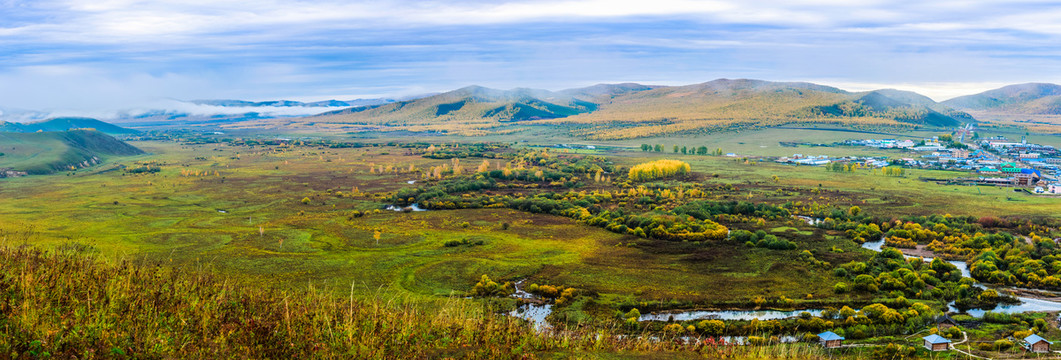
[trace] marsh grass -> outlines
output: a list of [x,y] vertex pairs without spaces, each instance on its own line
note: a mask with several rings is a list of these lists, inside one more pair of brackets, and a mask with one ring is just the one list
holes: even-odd
[[442,298],[432,304],[381,294],[377,298],[361,299],[334,289],[309,288],[294,291],[243,285],[204,270],[174,268],[155,264],[121,260],[109,261],[100,257],[72,251],[46,251],[33,247],[0,247],[0,357],[23,358],[355,358],[379,359],[388,358],[530,358],[585,354],[653,354],[667,357],[702,356],[732,358],[823,358],[819,349],[804,344],[767,346],[724,346],[651,336],[617,336],[607,329],[537,332],[520,320],[496,314],[490,306],[457,298]]

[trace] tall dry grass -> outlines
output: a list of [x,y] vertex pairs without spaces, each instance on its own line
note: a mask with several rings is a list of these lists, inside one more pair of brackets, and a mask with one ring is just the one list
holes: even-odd
[[700,355],[716,358],[752,358],[803,359],[825,358],[823,353],[812,345],[732,346],[644,336],[616,336],[608,329],[539,333],[523,322],[477,308],[478,303],[462,299],[445,299],[430,306],[418,306],[407,300],[384,296],[364,300],[332,290],[311,288],[291,290],[237,284],[207,271],[177,269],[157,264],[110,261],[73,252],[51,251],[25,247],[0,247],[0,358],[239,358],[342,358],[377,359],[456,358],[484,359],[535,358],[539,355],[572,354],[647,353],[657,357]]

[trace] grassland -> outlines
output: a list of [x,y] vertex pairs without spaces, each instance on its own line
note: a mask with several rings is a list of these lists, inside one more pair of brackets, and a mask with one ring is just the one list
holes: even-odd
[[[378,197],[349,196],[355,185],[362,194],[392,191],[409,185],[417,174],[367,174],[367,164],[397,164],[422,168],[449,162],[400,154],[401,149],[387,148],[273,151],[212,145],[188,145],[143,142],[136,145],[156,154],[129,159],[126,165],[149,161],[167,164],[160,173],[135,175],[101,168],[71,176],[10,179],[0,191],[7,229],[31,229],[36,234],[31,243],[56,246],[71,242],[86,245],[104,254],[143,257],[186,265],[209,265],[222,271],[295,286],[307,283],[355,284],[357,292],[370,295],[382,287],[417,296],[435,296],[466,292],[482,273],[506,280],[529,278],[540,283],[557,283],[617,296],[616,301],[674,300],[716,303],[761,296],[830,297],[829,276],[807,270],[795,256],[767,257],[765,249],[742,251],[723,245],[692,250],[684,244],[643,242],[636,238],[581,225],[570,219],[503,209],[476,209],[418,212],[375,211],[384,205]],[[813,244],[823,250],[838,246],[858,254],[854,243],[837,240]],[[453,248],[442,246],[447,240],[483,240],[483,246]],[[803,273],[802,281],[792,281],[791,273]],[[366,216],[352,217],[352,211],[367,212]],[[183,176],[181,172],[199,172],[201,176]],[[378,246],[372,234],[378,230],[381,234]],[[725,293],[710,289],[733,288]],[[342,191],[349,197],[331,196]],[[308,196],[309,205],[299,201]]]
[[[384,145],[358,148],[331,148],[319,146],[232,146],[224,143],[198,144],[158,141],[132,142],[148,152],[63,176],[40,176],[3,180],[0,185],[0,246],[29,245],[46,249],[77,249],[80,255],[107,260],[159,264],[176,271],[207,271],[247,287],[297,292],[312,287],[318,292],[300,297],[350,296],[367,305],[381,299],[419,311],[446,311],[465,314],[453,321],[479,324],[494,311],[512,308],[513,299],[476,300],[463,298],[483,273],[503,281],[520,280],[573,287],[594,296],[575,305],[574,319],[619,332],[630,331],[612,324],[616,310],[701,307],[714,308],[748,308],[756,297],[796,299],[788,307],[871,303],[885,300],[861,293],[837,293],[832,286],[839,280],[830,270],[810,265],[796,252],[718,243],[656,241],[608,231],[563,217],[496,208],[402,212],[382,210],[396,191],[421,185],[426,169],[453,163],[424,157],[405,148]],[[1002,189],[943,186],[916,180],[920,177],[954,177],[962,173],[910,170],[905,177],[884,176],[867,170],[844,173],[758,161],[753,155],[785,155],[796,152],[834,155],[897,155],[887,151],[842,147],[783,148],[776,141],[830,142],[852,137],[849,132],[775,129],[733,137],[661,139],[601,143],[601,150],[580,149],[576,152],[603,155],[623,167],[664,158],[678,158],[691,164],[693,174],[680,180],[663,180],[648,186],[692,183],[712,187],[711,199],[849,207],[854,205],[885,218],[922,214],[1057,217],[1061,201]],[[732,229],[765,230],[793,241],[830,265],[867,260],[870,254],[838,231],[810,227],[798,219],[774,219],[760,225],[752,223],[725,224]],[[621,150],[636,143],[655,143],[720,147],[741,157],[680,155]],[[649,348],[603,347],[607,357],[659,356],[637,353]],[[580,347],[537,347],[540,356],[565,357]],[[486,322],[502,333],[527,332],[513,324]],[[121,167],[158,166],[157,173],[131,173]],[[838,355],[860,358],[873,352],[854,349]],[[306,303],[302,316],[326,318]],[[803,349],[791,351],[811,358],[823,355]],[[511,341],[550,342],[531,335]],[[477,357],[502,356],[477,347]],[[393,168],[381,174],[368,168],[381,166]],[[481,245],[445,246],[463,240]],[[761,354],[768,357],[780,350],[771,346]],[[581,190],[600,190],[607,185],[592,184]],[[472,168],[482,159],[466,159]]]
[[12,168],[17,171],[23,171],[33,174],[46,174],[92,165],[107,158],[143,154],[140,150],[108,135],[96,131],[82,130],[72,131],[20,133],[8,132],[0,132],[0,152],[5,153],[0,159],[0,168]]

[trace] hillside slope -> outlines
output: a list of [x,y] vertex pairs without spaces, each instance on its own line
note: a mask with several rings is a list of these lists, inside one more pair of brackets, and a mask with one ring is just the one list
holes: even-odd
[[142,150],[101,132],[90,130],[71,130],[73,131],[20,133],[12,132],[0,132],[0,148],[4,154],[0,159],[0,169],[7,168],[32,174],[47,174],[70,169],[86,167],[97,164],[110,157],[144,154]]
[[974,120],[967,114],[952,110],[916,93],[888,90],[854,93],[831,87],[808,83],[791,83],[741,79],[720,79],[700,84],[674,87],[662,87],[617,96],[600,106],[599,111],[558,120],[562,122],[595,126],[581,132],[585,136],[602,139],[627,138],[685,132],[693,132],[781,125],[792,123],[824,123],[845,126],[929,126],[951,127]]
[[[389,126],[426,126],[444,124],[448,127],[461,128],[473,128],[496,125],[500,123],[544,119],[560,118],[596,110],[597,104],[571,95],[535,89],[498,90],[475,86],[470,86],[453,91],[418,99],[374,106],[354,108],[321,114],[311,118],[318,122],[361,124],[371,124]],[[585,94],[584,97],[593,97]]]
[[630,83],[608,84],[558,91],[527,89],[499,90],[472,86],[428,97],[374,106],[352,108],[299,119],[266,120],[241,124],[237,127],[313,128],[319,130],[368,131],[420,131],[469,135],[523,131],[529,125],[539,126],[562,125],[579,136],[600,139],[627,138],[675,133],[713,131],[801,123],[824,123],[844,126],[951,127],[974,120],[967,114],[949,108],[916,93],[889,90],[855,93],[828,86],[796,82],[774,82],[744,79],[720,79],[704,83],[682,86],[655,86]]
[[1061,85],[1042,83],[1027,83],[1007,86],[973,95],[962,96],[942,102],[942,104],[961,110],[997,113],[1038,115],[1061,115]]
[[59,117],[38,122],[24,123],[0,122],[0,132],[21,132],[25,133],[41,131],[49,132],[56,131],[65,131],[73,129],[94,129],[100,132],[113,135],[130,134],[140,133],[139,131],[121,127],[98,120],[90,118],[70,117]]

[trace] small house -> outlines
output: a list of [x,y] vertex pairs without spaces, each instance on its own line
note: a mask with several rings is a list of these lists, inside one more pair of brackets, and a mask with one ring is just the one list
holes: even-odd
[[931,351],[944,351],[949,350],[949,346],[952,341],[935,334],[923,337],[924,343],[925,348]]
[[846,339],[830,331],[827,331],[822,333],[818,334],[819,339],[822,346],[826,348],[838,348],[842,346],[842,342]]
[[1024,346],[1025,350],[1035,353],[1049,353],[1052,342],[1048,341],[1036,334],[1032,334],[1024,339]]
[[937,328],[940,330],[945,330],[951,327],[958,326],[957,322],[952,318],[946,315],[942,315],[936,318]]

